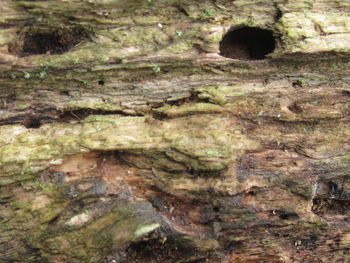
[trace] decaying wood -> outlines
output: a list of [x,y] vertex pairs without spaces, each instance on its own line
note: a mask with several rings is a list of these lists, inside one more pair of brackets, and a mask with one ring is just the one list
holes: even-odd
[[22,1],[0,0],[0,262],[223,262],[350,262],[350,256],[350,124],[349,120],[350,104],[349,54],[350,38],[350,1],[321,1],[278,0],[245,1],[119,0],[74,0]]

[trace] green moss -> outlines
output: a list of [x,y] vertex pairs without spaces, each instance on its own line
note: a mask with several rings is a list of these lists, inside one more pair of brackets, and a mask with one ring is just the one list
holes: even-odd
[[153,64],[152,69],[155,73],[157,73],[161,72],[161,70],[160,66],[156,65],[154,65]]
[[[162,50],[162,52],[180,53],[181,53],[192,50],[193,49],[193,45],[191,41],[189,41],[183,40],[185,41],[175,42],[175,43],[170,45]],[[176,63],[180,63],[182,62],[178,62]]]
[[226,110],[220,106],[208,103],[196,103],[194,104],[186,104],[179,106],[171,106],[169,105],[156,109],[155,112],[163,114],[170,117],[186,116],[188,115],[202,113],[222,113],[226,112]]
[[[196,169],[205,170],[216,170],[225,168],[232,158],[230,145],[235,145],[234,141],[238,140],[240,147],[252,147],[253,143],[240,135],[236,137],[225,129],[226,118],[205,114],[196,116],[173,120],[163,127],[162,123],[150,124],[145,117],[123,117],[116,115],[101,116],[97,115],[91,115],[79,124],[51,124],[45,125],[38,129],[21,133],[14,142],[0,147],[0,167],[10,163],[14,164],[12,170],[24,174],[31,174],[42,169],[46,168],[51,159],[62,158],[64,155],[78,153],[82,151],[97,150],[146,150],[153,149],[160,152],[165,151],[176,160]],[[199,112],[208,113],[221,112],[222,108],[218,106],[204,103],[200,103],[173,110],[174,115],[186,115],[192,112]],[[213,155],[214,149],[218,154]]]
[[49,222],[56,218],[62,211],[62,207],[61,205],[57,205],[53,207],[51,206],[43,208],[45,209],[40,210],[39,219],[38,219],[42,225]]
[[18,209],[25,210],[22,212],[26,211],[30,211],[31,209],[31,202],[29,201],[25,201],[15,200],[17,201],[13,201],[11,204],[12,207]]
[[243,23],[245,26],[252,27],[256,27],[256,19],[253,17]]
[[89,100],[73,100],[69,101],[66,105],[67,108],[72,110],[85,109],[83,110],[89,109],[107,111],[116,111],[121,110],[121,106],[113,104],[108,102],[104,102],[99,98],[92,98]]
[[196,92],[199,92],[198,97],[202,99],[208,99],[213,103],[221,105],[225,105],[228,101],[227,97],[237,96],[242,96],[247,93],[243,90],[243,88],[239,86],[209,86],[207,87],[201,87],[196,89]]
[[220,26],[209,25],[207,24],[202,26],[201,26],[199,30],[200,30],[200,37],[207,42],[212,43],[218,43],[222,40],[223,34],[223,28]]

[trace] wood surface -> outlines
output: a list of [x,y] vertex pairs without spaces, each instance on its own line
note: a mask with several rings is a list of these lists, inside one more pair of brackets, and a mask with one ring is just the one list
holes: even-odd
[[0,262],[32,263],[37,262],[61,263],[110,262],[215,263],[350,262],[350,48],[350,2],[346,0],[234,0],[191,1],[179,0],[66,0],[28,1],[0,0]]

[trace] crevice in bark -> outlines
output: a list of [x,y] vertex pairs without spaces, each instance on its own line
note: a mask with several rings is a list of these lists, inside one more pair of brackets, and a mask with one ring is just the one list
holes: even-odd
[[65,111],[59,115],[58,122],[68,122],[73,120],[77,121],[78,120],[82,120],[86,118],[91,115],[114,115],[131,116],[122,111],[107,111],[103,110],[85,109],[79,109],[77,110],[69,110]]
[[[148,103],[148,110],[144,109],[141,111],[136,111],[130,112],[122,110],[101,110],[90,108],[58,110],[54,108],[45,108],[41,106],[32,106],[29,111],[22,112],[24,111],[15,110],[17,116],[0,120],[0,126],[4,125],[21,124],[28,128],[39,128],[42,124],[57,123],[62,123],[82,120],[91,115],[110,115],[133,116],[144,116],[149,114],[154,118],[160,120],[166,119],[170,117],[160,112],[154,111],[156,109],[167,105],[174,106],[182,106],[187,104],[204,103],[213,103],[207,98],[200,98],[197,92],[192,91],[188,97],[174,100],[163,100],[162,102],[152,103]],[[17,107],[14,103],[17,99],[15,94],[7,96],[4,100],[5,109]],[[70,90],[63,90],[58,92],[60,96],[71,96]],[[105,85],[105,81],[101,79],[97,81],[97,85],[103,86]]]
[[272,211],[272,213],[278,215],[279,218],[283,220],[291,220],[298,219],[299,217],[299,215],[297,213],[284,210],[276,210]]
[[295,88],[302,88],[303,87],[302,82],[303,81],[297,80],[292,82],[292,86]]
[[15,117],[8,118],[6,119],[0,120],[0,126],[7,125],[20,124],[26,127],[27,128],[40,128],[40,126],[46,123],[51,123],[55,122],[55,119],[51,117],[47,116],[42,116],[39,114],[34,114],[36,115],[30,114],[19,114]]
[[276,12],[275,11],[274,21],[277,22],[280,20],[283,14],[281,9],[279,8],[277,4],[275,4]]
[[[89,109],[79,109],[77,110],[69,110],[62,112],[55,110],[49,111],[49,110],[38,112],[34,115],[30,113],[24,114],[19,114],[15,117],[10,118],[2,120],[0,120],[0,126],[5,125],[20,124],[28,128],[40,128],[43,124],[56,123],[66,123],[80,121],[92,115],[115,115],[130,116],[130,115],[122,111],[109,111]],[[131,116],[142,116],[144,115],[135,115],[135,114]]]
[[244,27],[234,28],[232,29],[225,35],[220,43],[220,55],[226,57],[235,59],[248,60],[261,60],[266,58],[266,56],[274,51],[276,45],[274,37],[272,31],[255,27],[242,26]]
[[152,117],[158,120],[163,120],[171,117],[166,114],[165,114],[161,112],[155,111],[153,110],[167,105],[174,106],[182,106],[187,104],[204,103],[212,103],[209,98],[201,98],[198,96],[200,92],[192,91],[191,90],[190,96],[184,98],[173,100],[167,100],[155,106],[151,106],[152,108]]
[[175,100],[171,101],[168,100],[163,104],[168,105],[175,106],[179,106],[183,105],[187,103],[210,103],[210,100],[207,98],[201,98],[198,96],[200,92],[192,91],[191,90],[190,96],[185,98]]

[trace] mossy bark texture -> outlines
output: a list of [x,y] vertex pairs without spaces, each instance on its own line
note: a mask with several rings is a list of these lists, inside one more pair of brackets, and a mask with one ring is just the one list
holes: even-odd
[[350,262],[350,2],[346,0],[111,0],[55,0],[29,1],[0,0],[0,262],[32,263],[37,262],[59,263],[194,262],[229,263]]

